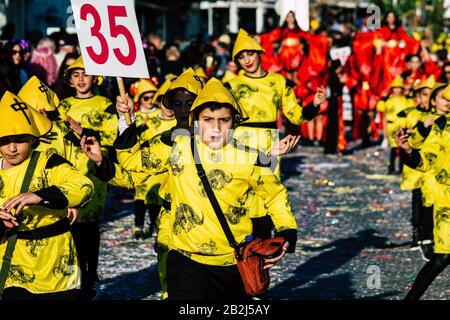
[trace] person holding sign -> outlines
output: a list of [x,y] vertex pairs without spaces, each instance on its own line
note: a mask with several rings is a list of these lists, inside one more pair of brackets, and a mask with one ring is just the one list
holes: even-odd
[[82,273],[82,298],[91,299],[96,296],[99,282],[97,270],[100,241],[100,235],[98,226],[99,220],[106,203],[106,184],[95,177],[93,164],[85,154],[80,146],[80,142],[83,136],[95,136],[101,142],[103,147],[112,147],[117,133],[118,120],[114,107],[109,99],[94,94],[93,89],[102,83],[103,77],[87,75],[84,66],[83,58],[80,56],[66,71],[64,79],[76,90],[75,96],[63,100],[58,108],[61,118],[66,124],[65,138],[67,153],[67,158],[73,165],[94,182],[95,192],[93,198],[86,207],[79,209],[79,217],[72,229],[79,256]]

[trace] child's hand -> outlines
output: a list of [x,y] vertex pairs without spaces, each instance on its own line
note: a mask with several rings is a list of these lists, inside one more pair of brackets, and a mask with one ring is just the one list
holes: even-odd
[[298,143],[301,136],[300,135],[296,136],[288,135],[277,143],[278,144],[275,144],[270,152],[270,156],[274,157],[284,155],[289,153]]
[[283,245],[282,252],[279,256],[271,259],[265,259],[265,264],[263,268],[263,269],[267,269],[272,267],[275,263],[279,261],[285,256],[287,251],[288,251],[289,246],[289,242],[285,241],[287,242]]
[[83,129],[80,124],[80,123],[76,121],[69,116],[68,116],[65,122],[69,128],[80,136],[81,136]]
[[14,209],[15,211],[15,215],[19,214],[25,206],[34,205],[38,205],[43,199],[34,193],[22,193],[12,198],[11,198],[2,205],[2,208],[4,212],[9,213],[13,212]]
[[117,97],[116,104],[116,109],[119,114],[123,114],[128,113],[132,110],[133,110],[133,102],[127,93],[125,101],[121,96],[119,96]]
[[411,154],[413,150],[408,141],[408,138],[409,136],[407,132],[405,133],[403,129],[401,129],[396,133],[395,140],[396,144],[408,154]]
[[84,152],[88,157],[91,160],[96,163],[97,167],[98,166],[102,163],[103,157],[100,144],[95,137],[91,137],[83,136],[81,140],[80,145]]
[[7,228],[11,229],[18,226],[17,218],[15,217],[11,214],[1,209],[0,210],[0,219]]
[[78,217],[78,210],[75,208],[68,208],[67,211],[67,217],[69,220],[71,225],[75,222]]
[[317,90],[315,97],[313,102],[315,107],[320,107],[324,101],[325,102],[327,100],[326,97],[326,89],[323,87],[319,87]]
[[427,128],[433,124],[434,122],[434,117],[432,116],[430,116],[426,118],[424,122],[424,127]]

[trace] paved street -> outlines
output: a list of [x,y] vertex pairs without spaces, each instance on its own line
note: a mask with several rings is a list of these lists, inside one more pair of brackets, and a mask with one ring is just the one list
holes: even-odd
[[[268,295],[269,299],[297,300],[360,299],[402,299],[423,264],[419,251],[408,251],[410,236],[410,192],[402,192],[399,187],[400,177],[386,175],[386,151],[377,147],[359,151],[347,156],[326,156],[321,153],[321,148],[300,147],[296,153],[288,155],[283,161],[283,180],[289,191],[299,227],[296,253],[289,255],[271,270],[272,281]],[[99,270],[102,281],[100,299],[115,300],[153,300],[161,298],[159,281],[157,276],[156,259],[153,249],[153,240],[135,241],[131,236],[131,227],[133,223],[132,203],[111,202],[109,213],[104,217]],[[447,284],[449,273],[446,269],[422,298],[427,299],[449,299],[450,295]]]

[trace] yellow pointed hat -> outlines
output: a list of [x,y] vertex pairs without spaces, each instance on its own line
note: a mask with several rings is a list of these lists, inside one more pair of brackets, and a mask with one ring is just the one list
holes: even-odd
[[237,112],[238,116],[238,121],[244,117],[242,110],[238,104],[232,93],[225,87],[221,81],[213,77],[207,83],[194,102],[190,110],[190,123],[193,124],[194,120],[194,111],[199,108],[207,104],[225,104],[229,105],[234,108]]
[[178,77],[172,74],[170,74],[166,76],[166,80],[165,81],[156,92],[152,99],[152,103],[154,104],[157,102],[158,98],[164,96],[164,95],[170,87],[172,83],[172,82]]
[[[71,85],[70,78],[70,76],[73,70],[78,69],[85,69],[84,61],[83,60],[82,56],[79,56],[72,65],[71,65],[66,69],[64,73],[63,78],[68,85]],[[104,78],[101,76],[97,76],[97,85],[100,86],[103,82]]]
[[392,82],[390,86],[391,90],[393,88],[400,88],[405,89],[405,87],[402,77],[398,76],[392,81]]
[[136,86],[137,90],[136,93],[134,97],[134,101],[135,103],[139,102],[140,98],[144,93],[151,92],[156,92],[158,89],[148,80],[144,79],[140,79],[137,84]]
[[42,109],[46,111],[52,111],[56,110],[59,105],[60,100],[56,93],[35,76],[32,76],[26,83],[19,92],[18,95],[21,99],[33,108],[38,111]]
[[201,67],[199,67],[196,71],[196,73],[199,77],[207,79],[208,77],[205,72],[203,68]]
[[221,80],[224,84],[225,83],[236,77],[237,75],[232,72],[228,70],[227,70]]
[[169,98],[169,94],[177,89],[183,89],[196,96],[200,93],[204,86],[201,79],[192,68],[188,68],[186,71],[181,74],[178,78],[174,80],[164,96],[164,106],[169,106],[170,105],[167,99]]
[[52,125],[51,121],[27,104],[17,96],[7,90],[0,101],[0,118],[3,122],[0,126],[0,138],[15,135],[31,135],[35,137],[39,137],[44,135],[52,129]]
[[[443,88],[447,87],[447,85],[446,83],[442,83],[438,82],[439,83],[436,83],[432,90],[430,94],[430,99],[428,99],[428,103],[427,107],[430,108],[432,107],[431,102],[432,99],[431,99],[435,94],[437,91]],[[444,99],[446,99],[445,96]]]
[[449,101],[450,101],[450,84],[444,89],[443,94],[443,98]]
[[252,37],[243,29],[241,28],[238,34],[232,53],[232,59],[235,60],[238,54],[243,51],[252,51],[265,52],[265,51],[257,41]]
[[434,76],[435,75],[431,75],[431,76],[422,82],[417,85],[414,89],[414,91],[418,91],[423,89],[426,88],[433,89],[433,88],[436,84],[436,80]]

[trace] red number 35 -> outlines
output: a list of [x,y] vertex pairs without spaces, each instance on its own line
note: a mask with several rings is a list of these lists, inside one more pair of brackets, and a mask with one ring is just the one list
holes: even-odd
[[[124,55],[119,48],[115,48],[112,50],[119,61],[123,64],[128,66],[133,64],[135,62],[137,53],[136,45],[132,35],[128,29],[124,26],[116,23],[116,17],[127,17],[126,7],[122,6],[107,6],[111,37],[116,38],[121,35],[124,36],[128,44],[129,51],[128,55]],[[91,35],[97,38],[100,43],[101,49],[99,55],[95,52],[92,46],[86,48],[87,51],[92,60],[98,64],[105,64],[109,57],[109,48],[105,37],[100,32],[102,22],[98,12],[95,7],[90,4],[85,4],[81,7],[80,14],[80,18],[86,22],[89,15],[93,17],[94,24],[91,28]]]

